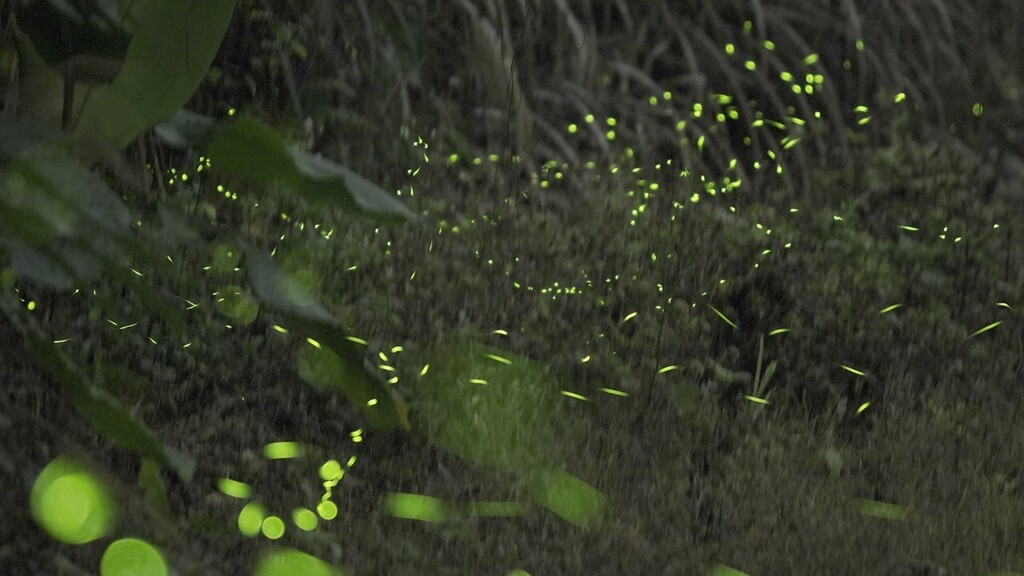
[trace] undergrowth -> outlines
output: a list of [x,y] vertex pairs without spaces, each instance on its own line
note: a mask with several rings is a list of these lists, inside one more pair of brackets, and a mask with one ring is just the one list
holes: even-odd
[[[66,401],[17,358],[4,356],[8,379],[0,428],[39,442],[3,453],[34,471],[60,447],[95,457],[129,510],[123,529],[159,541],[182,573],[236,573],[269,543],[237,533],[237,503],[212,488],[221,477],[246,478],[275,510],[323,497],[309,462],[279,467],[258,457],[259,446],[282,439],[304,441],[316,462],[343,454],[359,457],[338,488],[340,519],[283,541],[355,573],[657,573],[848,574],[961,574],[1024,568],[1016,535],[1024,532],[1021,487],[1021,290],[1018,173],[992,175],[986,147],[1001,141],[982,109],[1005,110],[1019,100],[1019,67],[992,45],[975,51],[970,39],[1002,37],[1002,47],[1015,46],[1013,18],[994,20],[976,3],[779,2],[647,2],[460,2],[443,11],[426,2],[306,2],[279,15],[247,2],[194,108],[207,112],[237,106],[276,115],[302,146],[341,159],[392,187],[421,220],[395,229],[343,214],[313,210],[301,199],[266,200],[245,192],[211,193],[217,184],[188,171],[201,160],[186,154],[139,153],[154,172],[181,161],[158,199],[200,221],[243,231],[350,328],[372,364],[409,403],[412,433],[363,431],[358,411],[298,381],[305,341],[285,335],[266,311],[250,326],[226,328],[210,295],[237,271],[205,269],[211,254],[179,254],[181,277],[155,287],[193,305],[184,316],[192,339],[184,349],[150,345],[163,327],[150,317],[133,333],[94,312],[100,302],[126,320],[145,315],[145,304],[113,284],[70,296],[29,290],[52,334],[82,336],[66,352],[87,367],[122,358],[129,368],[105,387],[201,464],[193,484],[167,483],[173,516],[153,523],[150,503],[131,486],[139,468],[75,418]],[[590,529],[553,513],[535,487],[546,465],[582,480],[569,495],[608,503]],[[481,501],[512,504],[508,515],[454,514],[433,522],[401,518],[387,504],[396,493],[428,495],[455,508]],[[46,544],[35,530],[0,551],[0,558],[56,552],[67,567],[95,565],[95,550]],[[487,354],[516,368],[467,366],[467,350]],[[985,4],[1019,14],[1005,1]]]

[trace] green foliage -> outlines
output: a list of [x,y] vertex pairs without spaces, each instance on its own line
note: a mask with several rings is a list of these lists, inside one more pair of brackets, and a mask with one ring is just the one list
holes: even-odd
[[[0,267],[5,271],[7,293],[0,296],[0,314],[20,337],[25,356],[50,379],[63,387],[77,411],[103,436],[145,458],[141,482],[153,507],[168,511],[159,476],[150,466],[154,461],[189,482],[195,465],[191,458],[162,443],[155,432],[58,350],[9,288],[56,290],[82,289],[108,278],[116,279],[149,306],[151,312],[172,328],[172,340],[184,333],[181,317],[149,286],[133,279],[144,275],[135,266],[164,279],[175,269],[166,260],[152,256],[150,247],[131,228],[140,224],[114,191],[74,156],[93,161],[120,149],[179,109],[203,78],[223,36],[235,2],[201,2],[185,7],[173,2],[149,1],[132,4],[130,42],[113,82],[92,92],[78,113],[72,139],[46,133],[39,118],[0,118],[0,130],[5,136],[0,146],[0,230]],[[246,246],[245,266],[259,303],[238,285],[226,285],[218,294],[217,309],[241,326],[256,320],[262,302],[297,329],[336,354],[330,384],[362,408],[375,428],[408,428],[404,404],[365,364],[340,323],[264,253],[237,239],[232,246]],[[345,168],[287,146],[273,130],[250,118],[203,124],[195,132],[210,129],[209,152],[227,171],[283,184],[309,196],[338,203],[366,215],[394,220],[411,219],[411,212],[378,187]],[[106,41],[96,29],[77,30],[70,45],[52,37],[55,31],[28,17],[27,41],[20,46],[22,54],[32,53],[33,42],[45,55],[42,61],[23,58],[24,67],[60,64]],[[160,211],[164,228],[175,232],[159,244],[159,249],[174,249],[178,243],[200,243],[198,235],[169,211]],[[239,260],[238,248],[221,246],[214,252],[215,273],[231,274]],[[69,87],[77,80],[66,67],[61,70]],[[64,113],[67,118],[74,103],[65,98]],[[190,133],[184,127],[177,133],[184,140]],[[97,364],[94,371],[101,376],[106,372]],[[106,371],[118,375],[119,366]],[[21,97],[34,97],[29,89]],[[57,9],[53,2],[43,7]]]
[[532,471],[530,487],[532,496],[539,503],[570,523],[583,527],[593,526],[603,519],[607,511],[608,499],[604,494],[585,482],[561,470],[556,469],[544,470]]
[[556,445],[557,431],[553,426],[558,419],[554,417],[558,409],[555,385],[539,365],[526,359],[470,341],[454,339],[439,345],[429,356],[431,362],[425,374],[417,378],[414,389],[419,422],[428,438],[459,456],[501,469],[531,469],[546,461],[545,453]]
[[[763,533],[833,550],[876,534],[877,522],[914,521],[902,508],[862,499],[852,511],[873,518],[867,530],[847,518],[821,525],[812,518],[837,517],[838,489],[945,498],[945,488],[903,482],[863,485],[874,451],[844,446],[838,423],[858,418],[870,401],[901,417],[914,414],[896,399],[965,376],[956,366],[995,357],[1002,364],[970,379],[1012,375],[1020,331],[1015,310],[1017,245],[995,225],[1003,206],[978,206],[972,166],[926,129],[966,136],[964,89],[951,99],[932,98],[964,71],[963,50],[952,42],[976,15],[942,26],[945,2],[908,9],[898,2],[843,6],[652,1],[591,7],[482,1],[438,13],[422,3],[296,3],[242,13],[235,23],[262,22],[269,37],[232,38],[192,109],[232,110],[223,121],[181,110],[155,130],[172,153],[150,138],[121,157],[106,154],[102,178],[74,158],[96,159],[87,138],[127,141],[182,105],[140,95],[142,106],[89,136],[40,138],[32,122],[2,124],[15,136],[0,143],[0,285],[10,294],[2,315],[30,361],[64,385],[66,395],[103,436],[144,456],[137,480],[149,512],[169,520],[182,500],[189,506],[188,537],[207,538],[223,497],[249,498],[246,484],[198,502],[196,488],[165,485],[160,468],[185,471],[141,422],[200,407],[198,418],[173,430],[202,439],[210,467],[235,468],[220,456],[263,436],[287,433],[361,440],[323,395],[343,397],[375,430],[412,430],[430,449],[403,435],[368,435],[366,451],[385,464],[355,471],[349,502],[345,542],[311,532],[318,516],[306,508],[290,537],[305,548],[369,566],[365,573],[404,573],[406,556],[417,558],[417,572],[453,572],[439,562],[492,569],[514,560],[567,573],[653,571],[695,573],[698,563],[744,557],[743,568],[783,574],[792,564]],[[306,148],[407,178],[428,225],[391,230],[372,222],[416,219],[394,196]],[[279,538],[286,518],[253,500],[222,531]],[[336,567],[286,548],[257,560],[257,574],[337,573]],[[955,411],[934,397],[925,406],[958,445],[979,422],[958,396]],[[163,180],[168,159],[179,171],[159,196],[117,177],[119,160]],[[136,44],[135,63],[177,50],[173,37],[198,21],[178,18],[168,43]],[[499,124],[515,150],[469,156]],[[952,481],[949,485],[982,485],[1012,511],[1011,481]],[[107,108],[147,83],[120,78],[103,93]],[[280,115],[281,99],[299,116],[290,128],[272,127],[254,109]],[[500,327],[501,349],[451,335]],[[89,335],[81,350],[50,344],[70,326]],[[527,192],[490,185],[531,170],[538,163]],[[106,557],[153,558],[151,551],[118,542]],[[493,477],[512,480],[507,502],[464,501],[505,487]],[[919,440],[901,461],[941,462]],[[531,515],[518,501],[527,498],[574,527]],[[27,31],[44,56],[23,62],[58,62],[34,26]],[[159,85],[171,94],[199,78],[190,70]],[[394,150],[421,155],[423,165],[401,173]],[[475,51],[465,69],[444,60],[454,47]],[[878,451],[886,477],[900,466],[891,446]],[[180,545],[188,553],[236,543],[211,539]],[[251,547],[218,554],[223,563],[258,556]],[[365,512],[379,503],[380,489],[403,491],[384,496],[386,518]],[[82,128],[89,106],[64,98]],[[27,310],[75,288],[77,299]],[[285,387],[295,373],[320,393]],[[114,358],[141,359],[137,372],[108,362]],[[343,475],[336,461],[321,505]],[[891,574],[873,554],[863,570]],[[189,306],[186,315],[167,305],[171,293]],[[146,29],[137,20],[124,21],[126,37]],[[780,508],[807,522],[778,521]],[[713,573],[743,573],[711,562]],[[196,35],[207,55],[212,35]],[[798,196],[801,181],[818,194]]]
[[28,0],[18,2],[15,11],[21,30],[26,33],[45,62],[54,68],[67,68],[91,57],[124,60],[131,34],[122,26],[117,2],[111,0],[65,3],[48,0]]
[[25,318],[15,302],[7,295],[0,299],[0,312],[22,336],[24,352],[45,375],[64,387],[77,411],[87,418],[95,429],[121,446],[160,463],[177,474],[183,480],[188,481],[192,476],[195,464],[190,457],[162,443],[154,432],[136,419],[117,399],[90,381],[80,368],[66,358],[44,335],[31,318]]
[[254,576],[287,576],[293,574],[302,574],[312,576],[343,576],[346,572],[330,565],[315,557],[297,550],[289,549],[282,549],[268,554],[260,559],[254,572]]
[[359,408],[375,428],[385,430],[397,428],[409,429],[404,401],[373,372],[363,365],[362,354],[340,323],[291,276],[281,271],[270,258],[258,251],[250,250],[246,256],[246,265],[255,292],[265,302],[287,318],[291,325],[307,336],[322,355],[314,359],[308,356],[300,364],[318,375],[307,380],[324,390],[340,392]]
[[74,134],[82,153],[96,146],[121,150],[154,125],[169,118],[187,101],[204,77],[224,35],[236,0],[193,1],[187,4],[166,0],[147,0],[133,3],[131,17],[135,26],[122,69],[110,85],[99,88],[88,99],[79,115]]
[[551,461],[562,457],[568,442],[558,424],[563,421],[556,386],[540,365],[527,359],[465,339],[452,338],[434,349],[430,355],[432,364],[426,367],[413,386],[416,421],[426,429],[422,431],[431,442],[462,458],[502,470],[509,470],[526,485],[533,500],[568,521],[581,526],[591,525],[601,519],[607,506],[607,497],[581,480],[551,465]]
[[[1013,1],[997,1],[986,11],[969,0],[950,0],[911,7],[898,3],[774,1],[755,4],[701,0],[678,4],[663,0],[608,6],[588,6],[559,2],[537,5],[477,2],[439,13],[422,3],[397,8],[387,3],[338,7],[335,21],[320,22],[294,17],[292,30],[343,30],[349,49],[308,44],[308,60],[346,61],[345,69],[320,75],[304,93],[313,111],[334,100],[342,105],[325,113],[328,132],[363,135],[371,142],[383,118],[393,126],[437,130],[436,144],[465,157],[487,158],[501,144],[501,162],[511,161],[512,172],[557,193],[582,190],[586,184],[570,176],[559,178],[540,167],[615,162],[626,149],[656,162],[671,158],[714,183],[727,177],[736,187],[783,181],[792,193],[819,193],[808,186],[813,166],[830,167],[847,158],[859,132],[873,142],[885,139],[888,120],[881,108],[895,101],[914,112],[912,127],[954,138],[973,139],[972,107],[977,101],[1013,105],[1010,89],[995,90],[993,85],[1013,86],[1014,51],[978,48],[998,32],[1012,38],[1012,17],[997,25],[986,21],[987,14],[1020,12]],[[460,74],[452,75],[451,53],[467,53]],[[367,94],[379,83],[392,88],[385,100]],[[376,148],[353,151],[363,157],[381,153]],[[466,102],[474,103],[473,114],[458,113]],[[433,97],[453,104],[432,107]],[[413,121],[430,118],[426,127]]]
[[[4,119],[5,143],[1,159],[10,174],[4,183],[3,224],[15,234],[3,238],[16,274],[61,290],[124,269],[126,253],[161,270],[162,262],[149,256],[146,247],[130,236],[128,211],[107,186],[52,143],[40,139],[27,122]],[[137,3],[134,29],[125,64],[109,88],[99,89],[83,110],[75,134],[78,141],[121,147],[182,106],[204,74],[224,32],[234,2],[203,3],[199,13],[164,2]],[[214,132],[199,138],[225,170],[286,184],[319,199],[333,198],[368,215],[408,219],[413,214],[373,184],[338,165],[287,147],[274,131],[253,119],[234,119],[215,127],[211,123],[193,122]],[[252,250],[247,258],[256,293],[284,314],[340,349],[352,377],[363,382],[357,389],[369,400],[372,377],[366,373],[329,313],[280,273],[272,261]],[[243,325],[255,320],[258,306],[237,287],[226,288],[219,301],[220,310]],[[158,306],[169,323],[179,319],[164,306]],[[146,288],[138,288],[152,302],[158,302]],[[389,392],[385,410],[395,402]],[[167,71],[163,63],[182,67]],[[217,267],[227,268],[222,254]],[[188,136],[187,127],[176,134]]]
[[320,156],[309,154],[295,145],[289,145],[279,133],[254,118],[244,115],[229,119],[217,125],[210,120],[185,111],[179,111],[170,121],[157,127],[157,131],[170,144],[182,147],[190,145],[204,148],[216,169],[226,174],[279,185],[295,192],[312,202],[322,205],[339,206],[363,216],[390,221],[405,221],[415,219],[415,215],[400,202],[354,172]]
[[129,255],[153,263],[147,248],[134,241],[129,227],[131,216],[121,201],[105,183],[69,156],[58,138],[46,138],[46,133],[23,120],[5,118],[0,121],[0,127],[6,135],[0,157],[5,168],[4,193],[0,200],[0,225],[11,232],[0,239],[9,254],[16,273],[58,289],[70,289],[75,278],[94,282],[104,268],[123,268]]

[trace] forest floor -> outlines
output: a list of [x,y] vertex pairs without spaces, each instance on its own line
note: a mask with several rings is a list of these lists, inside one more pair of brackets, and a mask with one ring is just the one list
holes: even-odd
[[[4,468],[14,480],[2,509],[23,511],[4,519],[17,536],[0,545],[0,564],[15,559],[28,573],[55,564],[68,574],[89,573],[100,549],[55,544],[33,525],[17,495],[31,486],[31,473],[59,452],[89,453],[108,470],[125,509],[121,531],[158,542],[180,574],[236,574],[270,546],[290,546],[356,574],[731,574],[968,574],[1024,573],[1024,426],[1024,396],[1020,392],[1024,327],[1020,317],[1024,253],[1019,181],[1006,183],[989,199],[979,199],[972,165],[948,151],[898,142],[887,149],[859,151],[847,169],[817,173],[812,188],[827,191],[799,201],[774,202],[770,186],[756,200],[736,194],[690,201],[692,183],[655,170],[581,171],[585,191],[545,206],[487,181],[491,168],[432,163],[420,167],[412,202],[425,217],[417,223],[390,229],[342,217],[329,241],[294,222],[281,253],[316,274],[320,298],[351,325],[409,401],[413,433],[356,432],[356,412],[299,381],[293,356],[302,343],[274,331],[268,317],[243,331],[225,331],[214,313],[192,316],[197,346],[149,364],[150,383],[127,393],[139,415],[199,462],[196,479],[187,486],[168,478],[172,519],[163,521],[131,486],[138,467],[89,430],[57,390],[14,361],[5,364],[1,403],[12,408],[2,419]],[[240,535],[235,523],[243,502],[216,491],[217,480],[226,476],[253,485],[265,507],[286,517],[295,506],[315,507],[325,494],[315,470],[324,460],[357,458],[331,496],[341,513],[309,533],[292,528],[276,543]],[[107,356],[148,360],[141,340],[107,337],[101,330],[90,335]],[[400,517],[394,504],[400,494],[424,495],[443,512],[430,521]],[[536,490],[536,476],[558,470],[579,506],[562,507]],[[308,447],[303,460],[271,461],[258,456],[265,443],[294,440]],[[512,360],[504,372],[474,362],[487,350]],[[488,384],[468,383],[475,371],[490,371]]]
[[[186,109],[219,118],[249,112],[292,140],[394,192],[420,219],[393,226],[313,207],[302,198],[221,177],[199,153],[171,151],[150,134],[117,160],[153,181],[133,196],[110,173],[101,175],[132,211],[132,238],[144,243],[151,222],[178,213],[195,244],[164,255],[160,237],[148,248],[173,263],[172,277],[139,273],[65,293],[44,289],[0,265],[0,285],[66,357],[169,445],[196,459],[195,476],[187,484],[97,432],[73,406],[68,382],[52,382],[14,345],[25,334],[0,322],[0,574],[94,574],[114,538],[142,538],[160,549],[176,575],[285,575],[257,567],[272,550],[300,550],[309,575],[646,575],[1024,575],[1024,160],[1021,156],[1019,21],[1020,3],[1004,1],[726,3],[662,2],[452,2],[446,11],[429,2],[241,2],[220,53]],[[249,325],[223,312],[221,291],[254,292],[244,259],[219,268],[210,263],[243,241],[286,271],[352,333],[370,367],[407,403],[410,431],[376,431],[349,402],[310,386],[312,342],[264,307]],[[33,519],[30,498],[45,467],[61,456],[78,459],[109,489],[120,513],[116,530],[82,546],[58,542]],[[179,309],[186,333],[177,335],[133,287],[145,286]],[[262,171],[295,182],[294,157]],[[299,452],[281,459],[279,442],[296,442]],[[53,512],[73,525],[81,508]],[[0,249],[34,237],[21,230]],[[675,159],[643,157],[662,149]]]

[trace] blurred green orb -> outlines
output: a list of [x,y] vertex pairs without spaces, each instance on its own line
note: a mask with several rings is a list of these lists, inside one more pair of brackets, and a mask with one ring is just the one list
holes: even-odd
[[100,568],[100,576],[168,576],[168,568],[160,552],[152,545],[142,540],[131,538],[127,538],[112,543],[105,552],[102,558]]
[[54,460],[44,468],[36,480],[30,496],[30,505],[33,518],[52,537],[62,542],[75,545],[85,544],[104,536],[110,532],[116,520],[116,508],[113,500],[103,483],[92,475],[80,464],[69,459],[61,457]]

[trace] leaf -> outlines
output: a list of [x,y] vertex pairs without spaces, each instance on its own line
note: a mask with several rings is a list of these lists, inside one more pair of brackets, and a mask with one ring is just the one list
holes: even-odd
[[[138,420],[111,395],[94,386],[69,363],[62,366],[49,370],[53,379],[57,380],[71,392],[71,400],[77,411],[88,419],[96,430],[122,447],[145,457],[153,458],[177,474],[184,483],[190,481],[194,470],[194,461],[187,455],[161,442],[155,432]],[[32,352],[38,368],[45,361],[59,361],[56,349],[51,348]],[[30,343],[34,347],[46,345],[46,342],[35,341]]]
[[890,503],[861,498],[854,498],[855,506],[859,512],[866,515],[889,520],[905,520],[909,513],[910,509],[904,506]]
[[555,468],[538,471],[530,481],[529,486],[531,496],[540,504],[570,523],[583,527],[591,526],[600,519],[607,508],[607,497],[601,492],[585,482],[562,470]]
[[0,226],[5,232],[0,238],[0,247],[9,247],[12,267],[17,274],[56,289],[68,289],[78,283],[95,282],[104,276],[116,278],[129,286],[151,311],[159,313],[161,319],[181,332],[184,325],[179,313],[168,306],[149,285],[141,283],[128,267],[132,258],[166,274],[173,271],[171,264],[155,257],[132,231],[130,213],[116,193],[63,149],[59,138],[51,138],[43,132],[26,130],[24,122],[0,118],[0,131],[7,136],[0,145],[0,165],[5,177],[0,180]]
[[284,139],[272,128],[249,115],[241,115],[221,122],[210,137],[207,153],[216,169],[255,180],[277,183],[289,187],[301,187],[302,176],[289,154]]
[[347,571],[333,566],[315,557],[294,549],[283,548],[269,552],[258,561],[254,570],[254,576],[289,576],[299,574],[307,576],[347,576]]
[[391,194],[354,172],[320,156],[310,154],[293,145],[288,144],[278,132],[251,116],[242,115],[217,124],[210,118],[185,110],[179,110],[173,117],[155,128],[156,133],[169,145],[179,148],[205,148],[215,168],[234,175],[260,181],[275,183],[298,193],[311,201],[334,205],[383,220],[412,220],[417,217]]
[[101,269],[98,261],[90,255],[81,253],[75,246],[68,246],[66,254],[57,254],[46,248],[42,250],[32,250],[22,243],[17,243],[15,239],[11,239],[11,265],[15,272],[20,276],[58,290],[67,290],[72,288],[77,280],[93,280],[99,277]]
[[240,253],[235,247],[227,243],[223,243],[216,246],[213,253],[210,266],[210,270],[214,272],[227,274],[235,270],[240,261]]
[[259,314],[259,305],[238,286],[227,286],[220,289],[216,294],[217,299],[216,304],[218,311],[240,325],[245,326],[251,324]]
[[160,467],[155,461],[143,457],[138,476],[138,483],[143,493],[145,501],[160,518],[171,522],[175,521],[175,517],[170,508],[165,485],[160,473]]
[[385,506],[393,517],[435,523],[444,522],[449,515],[446,509],[446,504],[443,500],[433,497],[423,495],[407,493],[391,493],[385,499]]
[[330,161],[318,155],[311,155],[293,146],[288,149],[299,169],[306,178],[304,192],[312,200],[330,202],[344,189],[354,208],[359,213],[413,221],[417,217],[399,201],[378,186],[347,168]]
[[777,361],[772,360],[768,365],[763,372],[759,372],[755,375],[753,389],[753,394],[758,397],[762,397],[770,384],[772,378],[777,367]]
[[545,462],[559,458],[554,452],[567,445],[558,429],[565,416],[559,411],[558,386],[540,365],[528,359],[482,345],[472,340],[458,338],[437,345],[430,351],[431,365],[428,373],[412,382],[412,393],[418,407],[417,423],[426,427],[422,432],[431,442],[460,457],[499,469],[527,471],[545,466]]
[[122,447],[154,460],[173,471],[186,483],[190,480],[194,471],[195,463],[189,456],[162,443],[154,432],[133,416],[113,396],[92,384],[87,376],[52,344],[39,327],[29,318],[24,322],[17,302],[7,295],[1,295],[0,300],[0,313],[22,337],[21,345],[26,356],[42,373],[67,391],[76,410],[86,418],[96,430]]
[[95,238],[91,243],[98,246],[107,235],[127,237],[130,233],[131,215],[120,199],[105,183],[63,150],[44,142],[40,142],[25,149],[13,157],[0,159],[19,175],[26,188],[15,207],[33,211],[61,233],[85,232],[81,228],[87,228],[88,235]]
[[0,141],[0,159],[8,161],[18,156],[29,149],[42,143],[47,143],[59,146],[66,144],[59,132],[53,132],[40,127],[39,123],[33,119],[29,119],[7,115],[0,115],[0,131],[4,136]]
[[749,576],[745,573],[726,565],[716,564],[710,568],[708,575],[711,576]]
[[206,74],[226,31],[235,4],[235,0],[192,0],[188,2],[173,0],[136,0],[130,13],[136,24],[122,69],[110,85],[95,89],[84,104],[75,131],[75,139],[81,151],[88,152],[97,145],[121,150],[156,124],[169,118],[186,103]]
[[105,57],[118,60],[124,58],[129,42],[128,34],[118,22],[119,18],[116,0],[94,0],[86,2],[70,2],[58,0],[24,0],[17,3],[16,13],[19,27],[31,40],[36,50],[48,64],[56,68],[70,60],[84,55]]
[[245,268],[253,284],[253,289],[260,298],[279,312],[295,319],[324,324],[336,324],[335,318],[292,276],[277,266],[271,258],[259,250],[246,246],[244,250],[245,258]]
[[170,119],[154,127],[155,134],[171,147],[180,149],[195,148],[205,148],[208,140],[217,124],[214,119],[180,108]]
[[409,429],[406,403],[375,373],[366,366],[363,353],[348,338],[348,332],[296,279],[279,268],[270,257],[250,247],[245,248],[245,266],[253,285],[253,289],[263,302],[273,308],[284,317],[289,328],[296,330],[318,343],[320,349],[305,350],[300,357],[300,375],[310,383],[323,391],[340,394],[354,404],[377,430]]
[[221,123],[210,137],[207,153],[214,168],[239,176],[277,184],[290,189],[311,201],[334,205],[382,220],[413,220],[417,217],[391,194],[350,170],[320,156],[311,155],[295,146],[287,144],[281,135],[255,118],[244,115]]
[[[129,238],[131,216],[119,197],[101,180],[62,149],[60,139],[50,138],[38,131],[30,132],[24,122],[0,119],[0,131],[5,133],[5,143],[0,150],[0,162],[8,173],[0,185],[0,201],[10,209],[18,211],[21,217],[31,216],[35,221],[44,222],[53,232],[53,236],[60,235],[71,238],[79,234],[94,248],[110,248],[106,241],[112,237]],[[16,224],[5,214],[0,215],[5,224]],[[32,240],[31,244],[36,246],[46,243]]]

